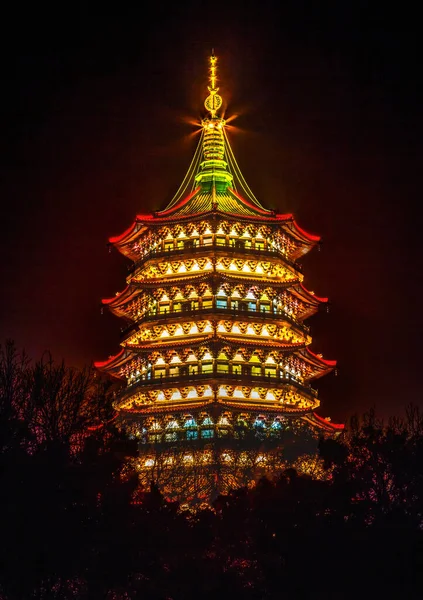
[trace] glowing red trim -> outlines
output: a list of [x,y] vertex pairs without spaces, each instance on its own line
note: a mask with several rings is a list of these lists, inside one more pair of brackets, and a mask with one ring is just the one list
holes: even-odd
[[336,424],[329,421],[328,421],[322,417],[320,417],[317,413],[313,412],[313,416],[320,422],[330,428],[341,430],[345,429],[345,424]]
[[286,213],[284,214],[276,214],[276,217],[274,217],[278,220],[288,220],[293,219],[293,214],[291,213]]
[[319,297],[314,294],[313,294],[308,290],[306,289],[302,283],[300,283],[300,286],[305,293],[313,298],[319,302],[326,303],[328,302],[328,298]]
[[111,237],[109,239],[109,243],[116,244],[120,242],[121,242],[133,232],[137,224],[136,220],[131,226],[120,235]]
[[263,209],[256,205],[252,203],[251,203],[240,196],[236,191],[231,188],[228,188],[231,193],[243,204],[247,206],[253,210],[269,216],[271,216],[273,211],[269,211],[265,209]]
[[100,361],[94,362],[94,367],[98,369],[100,369],[104,368],[108,366],[118,359],[121,358],[125,351],[125,348],[122,348],[122,349],[118,354],[113,356],[105,361]]
[[159,211],[158,213],[160,216],[164,216],[176,211],[177,210],[181,208],[191,200],[193,196],[195,196],[200,189],[198,186],[195,190],[184,199],[183,199],[178,203],[174,206],[168,209],[163,211]]
[[109,305],[113,303],[114,301],[119,299],[123,294],[127,292],[130,287],[130,285],[127,285],[125,289],[117,295],[113,297],[104,299],[101,300],[102,304],[107,305]]
[[313,357],[324,364],[331,367],[335,367],[337,363],[337,361],[335,360],[326,360],[314,353],[307,347],[307,352]]
[[321,237],[316,235],[307,233],[305,230],[298,226],[298,225],[294,219],[293,222],[293,223],[295,227],[301,235],[302,235],[307,239],[311,241],[315,241],[316,242],[320,241]]

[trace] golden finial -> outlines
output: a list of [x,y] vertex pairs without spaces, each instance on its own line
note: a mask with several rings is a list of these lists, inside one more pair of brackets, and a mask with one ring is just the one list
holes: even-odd
[[214,54],[214,50],[212,50],[212,54],[209,59],[209,83],[208,90],[210,94],[206,99],[204,104],[206,109],[211,113],[212,118],[214,118],[217,111],[222,105],[222,98],[216,93],[220,90],[216,85],[217,77],[216,73],[217,69],[217,58]]

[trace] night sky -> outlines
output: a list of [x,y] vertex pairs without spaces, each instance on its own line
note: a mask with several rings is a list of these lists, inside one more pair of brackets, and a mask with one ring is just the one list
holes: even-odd
[[228,132],[242,173],[258,198],[266,207],[294,213],[300,226],[323,237],[321,252],[315,250],[303,259],[306,287],[331,300],[331,311],[312,317],[313,350],[339,362],[338,376],[330,375],[318,381],[322,406],[319,413],[339,421],[375,405],[381,416],[402,412],[407,403],[423,404],[421,389],[422,281],[421,197],[422,125],[421,114],[422,86],[418,17],[403,2],[394,13],[385,2],[288,3],[254,2],[218,4],[188,3],[150,7],[144,3],[134,12],[117,7],[108,14],[104,4],[79,10],[77,4],[9,8],[2,16],[1,179],[1,270],[0,339],[12,338],[35,359],[48,349],[54,357],[81,366],[118,352],[121,321],[107,313],[100,315],[100,300],[125,288],[126,259],[106,248],[107,239],[129,227],[136,214],[163,208],[177,189],[191,161],[206,93],[207,58],[212,47],[219,58],[220,91],[227,105],[225,117],[236,116]]

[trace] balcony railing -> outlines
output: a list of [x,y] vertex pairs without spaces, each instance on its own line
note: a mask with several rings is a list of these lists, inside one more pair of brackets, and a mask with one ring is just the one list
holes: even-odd
[[223,308],[215,306],[204,308],[195,308],[182,306],[179,310],[174,310],[167,312],[160,312],[156,310],[151,310],[147,312],[141,320],[134,323],[121,331],[122,337],[125,337],[131,332],[136,330],[142,322],[149,322],[157,320],[165,322],[168,319],[178,318],[180,316],[196,318],[212,315],[221,315],[227,317],[229,316],[238,319],[244,317],[255,317],[256,319],[271,320],[282,318],[292,324],[298,330],[310,335],[310,327],[298,321],[291,315],[281,309],[271,307],[270,310],[253,310],[247,306],[240,308]]
[[249,386],[261,383],[277,385],[291,385],[310,396],[317,398],[319,392],[310,386],[299,382],[291,375],[286,373],[280,374],[257,375],[252,372],[247,374],[234,372],[230,373],[221,372],[218,365],[214,365],[212,370],[208,372],[187,373],[185,374],[180,373],[158,376],[151,372],[141,376],[138,380],[128,385],[127,392],[125,396],[133,393],[138,387],[155,386],[187,385],[191,384],[196,385],[203,381],[209,383],[214,380],[226,380],[230,381],[230,385],[236,385]]
[[159,249],[152,249],[148,252],[132,265],[128,267],[128,271],[132,274],[136,269],[152,258],[176,258],[188,254],[203,254],[209,250],[214,252],[221,251],[226,255],[240,254],[249,256],[253,255],[268,258],[275,255],[297,271],[302,272],[302,266],[288,258],[285,253],[274,247],[262,248],[256,248],[246,247],[242,242],[234,245],[224,244],[219,244],[214,242],[210,244],[202,244],[196,245],[185,242],[183,247],[165,250]]

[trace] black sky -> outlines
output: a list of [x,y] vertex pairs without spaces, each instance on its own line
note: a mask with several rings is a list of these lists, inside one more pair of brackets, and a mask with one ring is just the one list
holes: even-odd
[[408,402],[423,404],[421,391],[422,277],[422,242],[420,217],[422,156],[421,86],[422,82],[418,16],[407,4],[397,5],[395,11],[383,3],[337,2],[325,3],[234,2],[213,7],[211,3],[189,2],[168,7],[165,3],[133,9],[77,8],[75,4],[45,8],[16,6],[3,15],[1,185],[2,225],[0,339],[12,338],[35,359],[46,349],[78,366],[117,352],[121,323],[111,315],[100,315],[100,300],[124,288],[126,263],[117,253],[107,254],[106,239],[127,229],[136,214],[163,207],[177,189],[190,162],[196,140],[192,122],[201,118],[206,82],[206,60],[213,46],[220,60],[221,92],[227,104],[226,116],[237,115],[229,134],[242,172],[262,204],[282,212],[294,212],[300,225],[323,236],[322,252],[315,251],[304,259],[307,288],[331,299],[331,314],[320,314],[311,320],[314,350],[339,361],[338,377],[330,375],[319,382],[323,414],[340,420],[375,405],[382,415],[401,411]]

